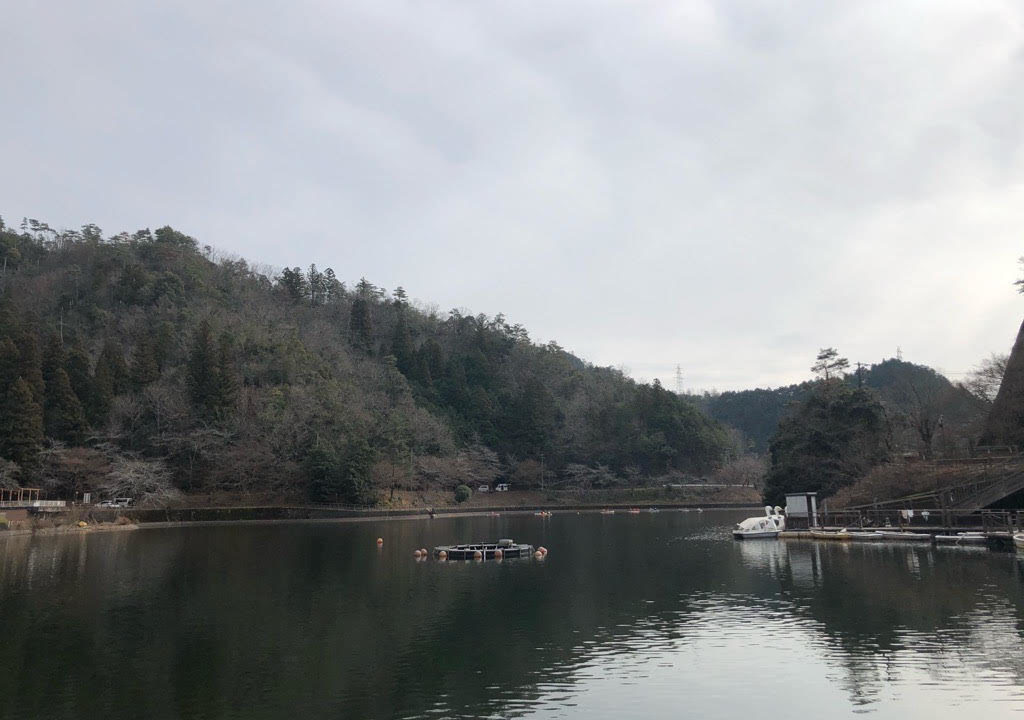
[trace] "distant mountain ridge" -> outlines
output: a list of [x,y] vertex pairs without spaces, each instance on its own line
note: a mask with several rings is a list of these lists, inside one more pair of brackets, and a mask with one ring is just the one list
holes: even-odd
[[[984,403],[931,368],[897,359],[890,358],[845,377],[845,382],[851,385],[861,384],[877,393],[893,427],[894,438],[903,452],[930,452],[938,442],[965,442],[968,436],[980,434],[980,425],[988,411]],[[764,453],[781,420],[792,405],[805,399],[813,387],[813,380],[777,388],[758,389],[691,396],[710,416],[739,430],[753,452]]]

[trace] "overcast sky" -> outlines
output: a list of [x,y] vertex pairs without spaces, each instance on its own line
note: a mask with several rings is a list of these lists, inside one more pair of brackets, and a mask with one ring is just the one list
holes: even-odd
[[309,0],[182,3],[96,0],[5,4],[0,59],[0,213],[12,225],[27,215],[64,228],[95,222],[108,233],[169,224],[208,244],[262,264],[331,267],[350,284],[362,277],[441,308],[505,314],[539,341],[555,340],[594,364],[624,366],[637,379],[659,378],[674,389],[677,362],[687,388],[737,389],[802,381],[819,347],[835,346],[852,361],[874,362],[896,355],[959,375],[992,351],[1009,351],[1024,309],[1012,285],[1024,244],[1024,5],[1018,1],[832,2],[521,0]]

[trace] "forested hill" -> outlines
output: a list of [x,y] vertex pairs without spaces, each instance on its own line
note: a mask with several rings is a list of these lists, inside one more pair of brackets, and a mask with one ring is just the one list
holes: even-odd
[[260,272],[241,259],[223,259],[171,227],[106,237],[94,226],[60,232],[31,220],[17,229],[0,225],[0,284],[0,482],[44,483],[56,494],[95,489],[101,477],[109,493],[128,483],[140,495],[182,491],[301,494],[320,501],[368,502],[396,487],[416,488],[509,478],[525,487],[539,482],[542,463],[552,475],[582,484],[606,484],[682,472],[702,472],[717,465],[728,451],[727,432],[694,405],[657,385],[638,384],[614,369],[591,366],[552,343],[534,344],[524,328],[499,317],[434,312],[413,307],[401,287],[389,293],[364,279],[348,288],[331,269],[287,269],[279,273]]
[[[939,439],[940,431],[947,441],[977,438],[987,410],[987,404],[929,367],[891,358],[844,377],[844,383],[855,386],[860,384],[875,391],[883,407],[894,434],[897,450],[927,452]],[[765,453],[777,427],[792,405],[808,397],[815,385],[811,380],[803,383],[772,389],[759,389],[692,396],[694,400],[712,417],[740,430],[754,452]]]

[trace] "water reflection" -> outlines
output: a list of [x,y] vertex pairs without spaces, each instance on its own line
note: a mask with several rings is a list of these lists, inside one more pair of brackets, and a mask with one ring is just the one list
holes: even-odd
[[[767,703],[806,714],[946,717],[1023,709],[1022,565],[1015,556],[910,546],[782,542],[733,542],[728,533],[737,513],[661,513],[652,515],[507,516],[349,524],[321,523],[186,528],[74,537],[0,539],[0,600],[5,636],[0,646],[0,717],[398,717],[724,717],[763,713]],[[552,549],[546,562],[460,563],[414,562],[413,547],[508,536]]]

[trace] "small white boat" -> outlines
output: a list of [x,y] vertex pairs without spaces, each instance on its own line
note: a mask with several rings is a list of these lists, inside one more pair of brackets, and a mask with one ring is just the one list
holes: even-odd
[[765,516],[748,518],[737,524],[733,530],[733,538],[738,539],[777,538],[780,532],[785,529],[785,519],[780,507],[765,506]]
[[877,531],[883,541],[921,542],[931,542],[931,535],[924,533],[918,533],[906,531]]
[[874,542],[879,542],[884,539],[882,533],[875,531],[849,531],[848,534],[852,540]]
[[981,532],[962,532],[954,535],[935,535],[935,541],[937,544],[974,545],[984,545],[986,542],[986,534]]
[[1015,546],[1017,550],[1024,550],[1024,533],[1015,533],[1013,536],[1013,541]]

